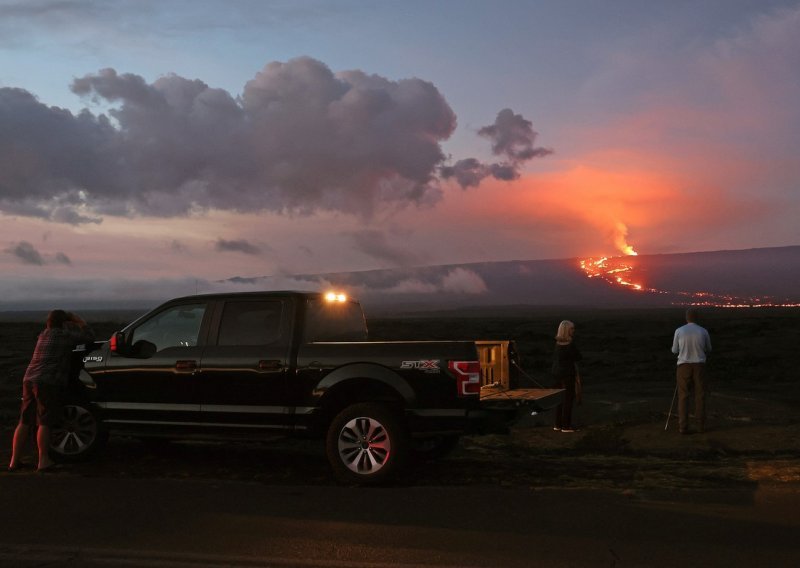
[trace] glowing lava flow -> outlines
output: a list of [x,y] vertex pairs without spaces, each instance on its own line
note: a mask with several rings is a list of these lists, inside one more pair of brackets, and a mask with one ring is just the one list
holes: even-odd
[[[641,285],[628,280],[621,274],[632,272],[633,267],[625,264],[620,264],[612,268],[608,265],[609,257],[602,257],[597,259],[589,258],[580,260],[580,266],[589,278],[599,278],[613,285],[617,285],[629,288],[636,291],[645,291],[658,293],[660,291],[650,288],[645,288]],[[631,257],[636,255],[631,246]],[[613,257],[614,261],[625,257]]]
[[[634,266],[625,262],[625,256],[589,258],[579,260],[580,268],[588,278],[598,278],[614,286],[618,286],[638,292],[663,295],[670,297],[672,305],[679,305],[709,306],[727,308],[800,307],[800,303],[783,302],[770,297],[745,297],[707,292],[666,291],[648,287],[633,281]],[[625,250],[627,256],[636,256],[637,254],[629,245]]]

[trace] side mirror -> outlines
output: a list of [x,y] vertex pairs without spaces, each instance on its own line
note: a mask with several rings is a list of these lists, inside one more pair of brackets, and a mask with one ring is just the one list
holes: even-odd
[[125,335],[121,332],[114,332],[111,336],[109,340],[110,352],[122,355],[125,351]]

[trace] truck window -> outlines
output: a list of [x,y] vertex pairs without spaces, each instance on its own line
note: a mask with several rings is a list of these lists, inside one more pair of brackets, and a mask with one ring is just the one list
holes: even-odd
[[305,327],[305,342],[330,341],[367,341],[367,327],[362,308],[359,303],[354,301],[338,302],[330,302],[324,299],[309,299],[307,305]]
[[275,342],[281,338],[283,315],[283,302],[273,300],[249,300],[247,301],[232,301],[226,302],[223,311],[217,343],[220,346],[248,346],[267,345]]
[[[206,307],[206,304],[192,304],[173,307],[158,313],[135,328],[132,333],[131,342],[135,349],[143,351],[157,352],[169,347],[192,347],[197,345],[199,333]],[[144,346],[149,344],[149,348]]]

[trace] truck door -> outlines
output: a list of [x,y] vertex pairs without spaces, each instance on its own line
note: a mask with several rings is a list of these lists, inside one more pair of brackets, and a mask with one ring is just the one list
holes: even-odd
[[216,309],[208,344],[204,350],[201,363],[202,371],[202,414],[206,425],[251,431],[288,428],[290,417],[286,394],[291,340],[292,305],[290,298],[233,299],[220,302]]
[[181,429],[200,420],[200,394],[197,381],[203,339],[207,331],[209,316],[206,302],[194,302],[169,306],[153,314],[126,331],[126,348],[123,353],[110,353],[103,371],[94,375],[97,386],[96,400],[104,410],[106,420],[139,429],[152,429],[162,432],[175,428]]

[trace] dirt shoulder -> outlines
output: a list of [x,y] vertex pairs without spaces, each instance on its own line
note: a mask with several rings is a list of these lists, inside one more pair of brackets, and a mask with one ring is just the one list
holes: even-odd
[[[745,489],[761,484],[800,484],[800,426],[794,401],[779,400],[782,393],[731,385],[713,392],[708,402],[707,432],[679,435],[674,414],[665,430],[672,393],[666,386],[639,385],[635,391],[619,395],[620,389],[604,386],[587,389],[583,404],[575,409],[576,423],[580,425],[578,433],[553,432],[549,415],[528,417],[513,429],[510,436],[477,436],[463,440],[461,457],[471,456],[500,466],[507,476],[497,476],[498,483],[529,482],[545,487],[612,488],[653,493],[697,489]],[[509,462],[516,462],[520,469],[532,466],[535,470],[507,477],[514,469]]]

